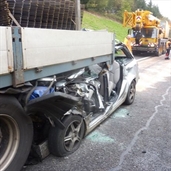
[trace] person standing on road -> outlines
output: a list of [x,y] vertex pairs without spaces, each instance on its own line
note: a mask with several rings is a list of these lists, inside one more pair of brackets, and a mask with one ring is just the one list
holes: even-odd
[[132,45],[131,40],[131,35],[127,35],[124,40],[124,43],[130,51],[132,54],[132,46],[131,43]]
[[165,59],[170,59],[169,56],[170,56],[171,44],[171,39],[167,39],[169,40],[166,42],[166,55]]

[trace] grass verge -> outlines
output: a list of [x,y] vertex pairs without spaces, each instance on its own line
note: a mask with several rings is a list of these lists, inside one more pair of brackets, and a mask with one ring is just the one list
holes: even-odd
[[117,39],[123,42],[124,39],[127,34],[127,32],[128,28],[123,27],[123,25],[122,24],[112,20],[104,17],[102,16],[87,12],[88,11],[84,11],[83,19],[82,24],[82,28],[90,29],[95,30],[106,30],[110,32],[115,33],[116,39]]

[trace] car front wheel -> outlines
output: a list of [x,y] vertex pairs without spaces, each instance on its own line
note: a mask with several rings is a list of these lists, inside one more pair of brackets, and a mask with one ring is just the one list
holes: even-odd
[[48,141],[50,153],[56,156],[63,157],[61,156],[66,156],[72,153],[78,149],[81,143],[82,139],[84,135],[85,130],[85,126],[82,117],[78,115],[68,115],[63,121],[63,123],[65,126],[64,130],[57,127],[52,127],[49,134],[49,138]]

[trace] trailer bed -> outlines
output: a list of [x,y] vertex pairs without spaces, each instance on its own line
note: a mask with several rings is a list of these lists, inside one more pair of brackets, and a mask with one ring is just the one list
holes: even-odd
[[113,55],[113,51],[114,35],[108,32],[90,31],[74,31],[51,29],[32,28],[14,27],[0,27],[0,88],[1,88],[13,85],[14,87],[28,81],[60,73],[71,70],[76,69],[96,63],[112,60]]

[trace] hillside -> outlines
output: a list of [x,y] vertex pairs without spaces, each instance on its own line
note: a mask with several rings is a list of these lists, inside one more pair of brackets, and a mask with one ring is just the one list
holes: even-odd
[[95,30],[107,30],[107,31],[115,33],[116,37],[116,39],[121,40],[119,41],[123,41],[125,37],[127,34],[127,30],[129,29],[124,27],[123,28],[122,23],[119,23],[110,19],[106,18],[105,17],[93,14],[86,11],[84,11],[82,24],[82,28],[90,29]]

